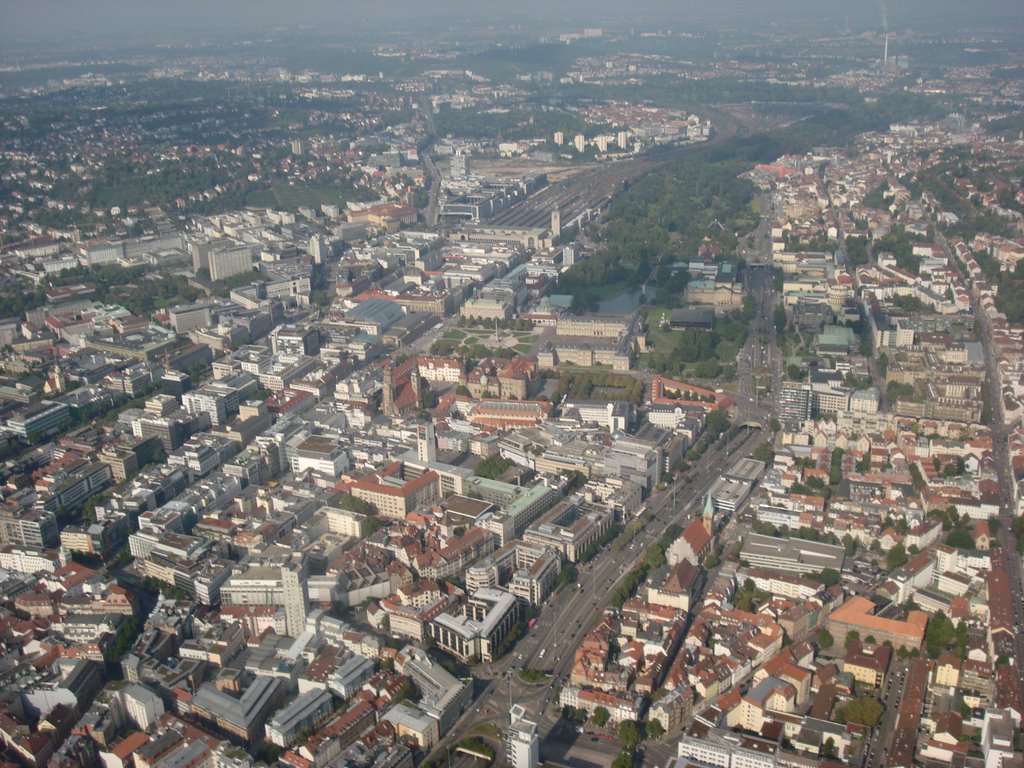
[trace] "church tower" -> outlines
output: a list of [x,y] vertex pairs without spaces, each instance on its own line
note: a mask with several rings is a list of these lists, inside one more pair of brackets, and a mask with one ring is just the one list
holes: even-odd
[[714,513],[715,512],[713,500],[709,493],[706,498],[703,510],[703,521],[705,530],[709,536],[714,536]]
[[383,370],[382,412],[386,416],[393,416],[397,415],[395,403],[395,389],[393,369],[393,364],[389,364]]

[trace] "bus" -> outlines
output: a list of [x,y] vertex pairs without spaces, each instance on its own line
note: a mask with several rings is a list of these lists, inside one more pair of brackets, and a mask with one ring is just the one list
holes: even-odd
[[537,622],[537,618],[532,618],[528,621],[527,625],[528,629],[532,629],[536,626]]

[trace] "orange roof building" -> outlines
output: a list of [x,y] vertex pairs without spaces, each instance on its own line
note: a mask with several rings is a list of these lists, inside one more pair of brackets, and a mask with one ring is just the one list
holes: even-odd
[[910,650],[921,649],[928,620],[927,614],[920,611],[910,611],[905,621],[874,616],[875,606],[870,600],[862,596],[853,596],[828,616],[829,631],[836,637],[845,637],[849,631],[856,631],[862,639],[872,635],[880,645],[887,640],[897,649],[904,647]]

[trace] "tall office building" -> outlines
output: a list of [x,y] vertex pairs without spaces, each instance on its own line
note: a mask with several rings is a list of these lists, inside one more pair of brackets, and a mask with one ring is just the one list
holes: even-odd
[[221,280],[234,275],[251,271],[253,266],[253,253],[248,244],[210,252],[208,257],[210,276],[211,280]]
[[287,627],[286,631],[289,636],[296,637],[304,630],[308,609],[308,594],[302,566],[293,562],[282,566],[281,572],[283,603]]
[[457,179],[464,179],[470,175],[470,163],[469,156],[461,153],[451,155],[450,162],[451,177]]
[[436,443],[435,428],[433,423],[424,423],[417,426],[417,457],[420,462],[427,463],[434,463],[436,460]]
[[315,264],[323,264],[330,250],[330,247],[327,238],[321,234],[315,234],[310,239],[310,254]]
[[560,146],[565,143],[565,136],[564,132],[560,131],[556,131],[553,135],[553,141],[556,145]]
[[577,134],[574,139],[573,143],[576,150],[581,153],[585,151],[586,145],[586,140],[584,134]]
[[525,719],[525,710],[522,705],[516,704],[510,709],[511,723],[507,733],[508,762],[514,768],[536,768],[539,764],[539,740],[536,723]]
[[579,253],[579,249],[577,244],[574,242],[566,245],[562,250],[562,262],[563,266],[570,267],[575,264]]
[[550,223],[551,237],[553,240],[559,238],[561,234],[561,227],[560,212],[557,208],[551,211]]
[[788,426],[794,427],[811,418],[813,400],[810,385],[802,384],[792,384],[781,387],[779,397],[779,419]]

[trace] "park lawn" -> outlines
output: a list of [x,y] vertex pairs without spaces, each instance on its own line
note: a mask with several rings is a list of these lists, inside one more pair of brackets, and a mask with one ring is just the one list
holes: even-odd
[[251,192],[246,196],[245,203],[246,207],[259,208],[274,208],[277,204],[277,199],[274,193],[273,189],[262,189]]
[[673,342],[673,331],[670,329],[663,329],[660,324],[663,317],[671,311],[666,307],[660,306],[653,306],[650,310],[647,316],[647,325],[648,329],[647,336],[648,346],[655,349],[659,349],[670,347]]
[[532,348],[532,344],[518,344],[513,347],[516,352],[522,354],[526,354],[530,352]]
[[274,193],[281,207],[291,210],[303,206],[315,207],[325,203],[341,204],[344,200],[340,191],[332,187],[324,185],[301,185],[273,184]]
[[270,190],[258,190],[248,195],[246,199],[246,205],[250,207],[264,208],[268,207],[283,210],[295,210],[300,207],[317,207],[322,204],[332,204],[339,205],[344,204],[346,198],[340,189],[327,185],[300,184],[292,185],[281,183],[274,183]]

